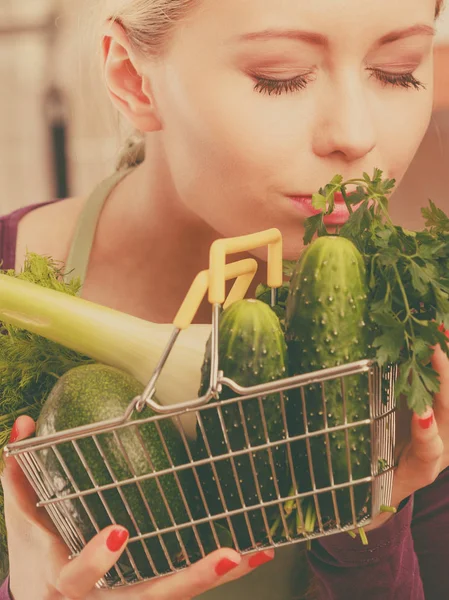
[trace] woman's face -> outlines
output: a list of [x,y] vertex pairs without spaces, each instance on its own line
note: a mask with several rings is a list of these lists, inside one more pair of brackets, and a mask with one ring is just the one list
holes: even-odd
[[339,173],[346,179],[360,177],[365,170],[371,175],[375,167],[382,169],[385,177],[401,181],[424,136],[431,117],[433,94],[433,35],[435,0],[241,0],[204,0],[176,32],[171,49],[161,62],[150,67],[152,86],[163,124],[162,138],[173,183],[180,201],[222,235],[230,237],[278,226],[283,235],[285,258],[296,258],[302,245],[305,215],[291,197],[312,195]]

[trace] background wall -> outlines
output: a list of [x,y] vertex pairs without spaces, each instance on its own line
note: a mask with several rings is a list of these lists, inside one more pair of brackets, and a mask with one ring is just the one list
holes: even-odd
[[[3,84],[0,99],[0,214],[30,203],[44,202],[63,193],[54,172],[53,135],[62,136],[57,123],[65,123],[67,172],[65,177],[69,195],[85,195],[102,178],[108,175],[114,167],[122,137],[117,116],[106,97],[100,75],[95,68],[98,63],[92,56],[92,34],[87,24],[93,23],[92,9],[97,0],[0,0],[0,80]],[[416,221],[423,198],[431,197],[438,203],[449,203],[449,148],[449,7],[438,24],[439,31],[435,54],[436,88],[434,118],[428,134],[406,178],[397,193],[407,193],[411,209],[407,217]],[[49,90],[55,87],[63,104],[55,102],[54,92],[49,100]],[[65,178],[59,171],[59,180]]]
[[[67,179],[70,195],[83,194],[103,176],[107,175],[114,166],[120,137],[117,118],[105,94],[91,54],[93,32],[85,25],[93,22],[90,17],[92,2],[80,0],[0,0],[0,78],[4,92],[0,96],[0,214],[26,204],[42,202],[61,195],[55,183],[54,158],[52,151],[53,135],[58,135],[58,124],[63,123],[66,128],[67,143],[66,147],[68,168]],[[55,85],[59,100],[55,97]]]

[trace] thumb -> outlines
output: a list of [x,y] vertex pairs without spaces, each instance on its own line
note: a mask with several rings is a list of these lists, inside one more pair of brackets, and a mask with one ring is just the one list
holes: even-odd
[[[10,457],[4,459],[5,467],[1,475],[2,483],[3,487],[14,487],[17,482],[22,483],[26,478],[17,462],[15,458],[10,456]],[[35,430],[35,423],[31,417],[25,415],[17,418],[12,428],[10,435],[9,444],[20,441],[32,435]]]
[[[14,456],[10,456],[5,459],[5,467],[1,475],[1,483],[4,493],[5,515],[10,516],[16,515],[20,520],[24,518],[47,531],[56,532],[56,529],[47,514],[45,510],[36,506],[38,499],[36,494],[29,482],[25,474]],[[16,420],[12,429],[10,437],[10,444],[23,440],[32,435],[35,430],[35,423],[31,417],[23,415]]]
[[441,470],[441,464],[444,448],[443,443],[439,435],[433,409],[429,408],[424,414],[420,416],[414,413],[412,417],[411,428],[411,440],[401,456],[394,478],[394,501],[395,505],[416,491],[434,482]]

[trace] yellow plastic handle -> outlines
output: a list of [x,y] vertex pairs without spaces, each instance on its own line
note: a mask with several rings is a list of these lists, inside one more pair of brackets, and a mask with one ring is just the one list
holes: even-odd
[[267,283],[269,287],[278,288],[282,286],[283,280],[283,267],[282,262],[283,258],[282,235],[278,229],[274,228],[271,229],[239,237],[221,239],[214,242],[211,247],[210,252],[209,277],[209,302],[212,304],[218,303],[222,305],[225,299],[226,290],[225,283],[226,255],[249,250],[268,245],[268,256]]
[[[209,288],[210,270],[205,270],[198,274],[192,284],[173,322],[175,327],[183,330],[189,327],[203,300]],[[253,259],[245,259],[225,265],[224,276],[224,281],[237,278],[224,304],[224,308],[236,301],[244,298],[258,269],[257,261]]]

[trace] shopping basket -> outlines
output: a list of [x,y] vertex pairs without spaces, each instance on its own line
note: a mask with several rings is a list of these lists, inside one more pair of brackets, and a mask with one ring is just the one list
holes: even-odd
[[[211,245],[209,269],[197,275],[174,321],[174,329],[166,348],[143,393],[133,399],[122,417],[108,420],[10,444],[5,449],[5,454],[16,458],[38,497],[38,506],[45,508],[71,552],[71,558],[76,557],[94,534],[104,527],[105,522],[123,524],[123,510],[127,515],[130,538],[121,558],[97,584],[98,588],[110,588],[137,583],[178,572],[220,546],[232,546],[243,554],[302,542],[363,527],[391,502],[393,474],[395,463],[395,385],[397,366],[382,368],[369,359],[244,388],[225,375],[219,365],[219,319],[221,311],[246,296],[257,269],[257,262],[250,258],[226,264],[226,256],[267,246],[267,282],[272,291],[272,305],[276,304],[276,291],[283,283],[281,233],[276,228],[254,234],[216,241]],[[161,405],[156,400],[157,381],[181,330],[190,326],[207,292],[212,311],[210,384],[206,395],[175,405]],[[347,419],[345,387],[350,377],[362,377],[366,381],[369,412],[365,418],[352,422]],[[352,476],[349,430],[370,436],[371,472],[360,480]],[[348,471],[346,480],[337,482],[333,475],[330,439],[342,431],[346,440],[341,451],[346,454]],[[345,418],[344,422],[334,426],[327,422],[326,389],[337,382],[340,386]],[[225,447],[220,455],[212,454],[204,425],[205,411],[214,411],[220,425]],[[156,428],[168,467],[157,471],[145,445],[143,431],[145,427]],[[323,417],[323,429],[310,432],[307,427],[307,390],[318,388]],[[263,402],[278,401],[284,425],[283,435],[277,439],[269,439]],[[292,436],[289,431],[286,401],[294,394],[304,411],[305,432]],[[321,440],[327,458],[329,485],[320,488],[313,463],[312,440]],[[223,413],[232,409],[241,419],[232,426],[241,427],[246,441],[245,447],[235,450],[229,442]],[[273,496],[267,501],[259,484],[255,457],[264,452],[272,473]],[[164,424],[168,419],[176,425],[186,454],[181,465],[172,457],[170,445],[164,437]],[[257,403],[264,438],[254,444],[244,410],[250,402]],[[304,489],[295,469],[295,445],[299,442],[307,449],[309,486]],[[64,458],[68,446],[76,455],[90,483],[81,487]],[[218,466],[226,463],[234,476],[235,495],[232,507],[228,506],[229,495],[222,488]],[[147,470],[137,469],[127,450],[126,435],[139,441]],[[204,469],[210,470],[222,510],[210,511],[208,490],[204,488]],[[116,474],[104,448],[111,443],[120,449],[126,469]],[[199,458],[194,449],[195,442],[186,435],[185,423],[195,419],[198,435],[207,454]],[[283,447],[290,484],[288,491],[280,485],[281,476],[274,456]],[[92,451],[104,461],[105,479],[97,482],[90,465]],[[312,500],[316,515],[314,526],[307,528],[303,505],[306,499]],[[356,509],[355,496],[361,485],[369,489],[363,513]],[[58,482],[49,475],[44,456],[57,462],[61,475]],[[325,520],[320,508],[320,500],[326,494],[335,513]],[[177,520],[168,491],[177,490],[177,502],[182,502],[182,518]],[[243,478],[255,484],[251,505],[242,491]],[[163,503],[166,518],[162,527],[154,510],[155,502]],[[344,492],[347,498],[346,517],[342,516],[338,500]],[[225,387],[232,391],[232,398],[220,399]],[[253,530],[256,514],[264,532]],[[234,279],[234,284],[226,298],[226,282]],[[296,517],[293,530],[289,521],[293,511]],[[101,524],[97,518],[99,506],[103,512]],[[139,498],[139,516],[135,512],[137,494]],[[149,482],[153,484],[151,498],[147,493]],[[247,542],[242,545],[242,528]],[[249,469],[242,473],[242,463]]]

